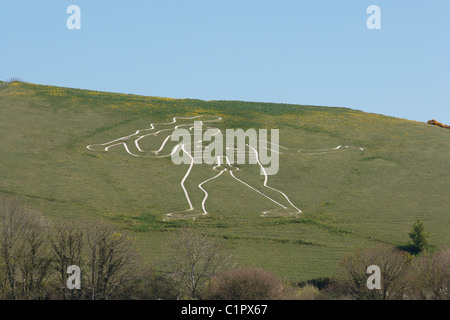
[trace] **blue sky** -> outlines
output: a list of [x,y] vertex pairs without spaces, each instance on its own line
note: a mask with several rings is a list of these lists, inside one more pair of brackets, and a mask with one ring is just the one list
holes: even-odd
[[[116,92],[179,98],[195,98],[207,100],[242,100],[346,107],[419,121],[435,119],[450,125],[450,0],[417,1],[393,0],[376,1],[354,0],[329,1],[271,0],[189,0],[67,1],[63,0],[29,1],[2,0],[0,4],[1,56],[0,79],[19,77],[34,83]],[[71,3],[81,7],[81,30],[70,30],[66,28],[67,8]],[[381,30],[370,30],[366,27],[367,7],[374,4],[381,8]]]

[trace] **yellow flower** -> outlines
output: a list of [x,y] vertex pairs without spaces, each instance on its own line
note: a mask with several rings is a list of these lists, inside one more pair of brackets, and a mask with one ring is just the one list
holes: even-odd
[[123,236],[119,233],[115,232],[114,232],[112,236],[113,240],[117,241],[118,240]]

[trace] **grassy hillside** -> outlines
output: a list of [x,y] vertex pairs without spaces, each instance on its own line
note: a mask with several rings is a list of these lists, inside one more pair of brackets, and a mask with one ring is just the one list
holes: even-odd
[[[359,246],[372,246],[380,242],[402,244],[408,241],[408,233],[415,218],[422,218],[432,236],[431,242],[438,246],[449,245],[450,131],[426,124],[343,108],[338,108],[230,101],[215,101],[185,100],[99,92],[13,82],[0,90],[0,195],[16,196],[26,205],[40,210],[51,219],[70,219],[75,221],[90,219],[107,219],[134,233],[149,260],[164,256],[166,242],[175,235],[184,221],[175,220],[163,221],[166,213],[186,209],[186,202],[179,184],[187,166],[175,166],[170,159],[133,158],[122,148],[114,148],[109,152],[97,152],[86,149],[87,145],[106,142],[148,127],[150,123],[170,121],[174,116],[217,115],[225,120],[214,125],[220,128],[278,128],[280,132],[280,145],[307,150],[332,148],[338,145],[361,146],[364,150],[348,148],[339,152],[319,155],[280,155],[280,173],[269,178],[270,186],[285,191],[303,212],[298,219],[290,217],[261,217],[260,213],[269,205],[254,192],[225,175],[209,185],[208,216],[190,222],[211,235],[224,239],[227,249],[244,265],[263,267],[287,278],[303,280],[332,274],[343,254]],[[200,178],[212,168],[202,165],[195,173]],[[261,184],[261,178],[248,172],[248,181]]]

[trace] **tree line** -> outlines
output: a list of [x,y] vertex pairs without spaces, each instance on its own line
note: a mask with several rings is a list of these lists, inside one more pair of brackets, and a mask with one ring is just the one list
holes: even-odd
[[[0,299],[17,300],[25,299],[100,300],[123,299],[225,299],[229,300],[330,299],[448,299],[450,283],[450,250],[427,252],[427,235],[422,221],[416,222],[410,234],[414,244],[420,246],[421,253],[414,255],[389,245],[384,245],[374,248],[359,249],[344,258],[334,276],[297,283],[287,281],[268,271],[259,268],[239,267],[233,257],[224,251],[220,242],[192,228],[181,228],[175,240],[167,245],[168,258],[151,265],[144,260],[133,238],[110,224],[100,222],[72,223],[50,223],[40,212],[22,207],[18,201],[11,199],[3,199],[0,205]],[[377,265],[381,271],[381,289],[367,289],[368,265]],[[67,285],[68,276],[67,269],[71,264],[81,268],[81,289],[69,289]]]

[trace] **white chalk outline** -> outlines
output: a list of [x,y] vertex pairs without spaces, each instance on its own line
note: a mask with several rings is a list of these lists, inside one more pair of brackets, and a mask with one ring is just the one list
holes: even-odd
[[[142,150],[138,141],[145,137],[153,135],[155,136],[162,132],[168,131],[172,131],[181,127],[189,126],[189,132],[195,128],[190,124],[184,124],[178,125],[173,128],[164,129],[139,136],[140,132],[150,131],[155,129],[155,125],[168,125],[177,123],[177,119],[190,120],[199,118],[206,115],[200,115],[191,117],[173,117],[172,122],[164,123],[150,123],[150,128],[138,130],[133,134],[129,135],[101,144],[88,145],[86,148],[92,151],[99,151],[93,148],[99,146],[104,147],[102,151],[109,151],[109,149],[116,146],[123,145],[127,153],[135,157],[163,158],[169,157],[173,154],[181,147],[181,151],[187,155],[191,160],[188,168],[180,183],[182,189],[189,207],[187,210],[167,213],[165,217],[173,217],[174,214],[188,213],[195,210],[185,185],[185,183],[190,174],[197,157],[186,151],[185,144],[177,144],[168,155],[159,155],[172,135],[168,135],[164,140],[158,150],[150,151],[153,155],[148,155],[146,151]],[[280,208],[262,212],[262,216],[266,216],[270,212],[282,209],[288,209],[288,207],[278,202],[262,192],[243,181],[234,175],[232,171],[238,171],[240,168],[232,166],[228,156],[217,156],[217,165],[212,168],[220,173],[212,177],[207,179],[198,184],[198,188],[202,190],[204,194],[201,204],[202,213],[192,216],[203,215],[207,215],[206,202],[209,196],[208,192],[203,187],[204,184],[216,179],[227,171],[235,180],[268,199],[280,207]],[[264,175],[264,187],[279,193],[284,197],[289,204],[298,214],[303,212],[299,208],[294,205],[287,195],[283,192],[267,185],[268,181],[268,176],[265,169],[259,160],[259,152],[248,144],[246,144],[253,152],[253,156]],[[313,152],[305,152],[301,149],[297,149],[297,153],[290,153],[273,150],[271,147],[261,147],[269,151],[281,154],[294,154],[311,155],[324,154],[336,151],[342,148],[342,144],[334,148],[324,149],[318,149]],[[129,140],[133,137],[138,137],[133,141],[138,151],[146,154],[135,154],[130,151],[125,141]],[[220,158],[225,158],[225,162],[230,166],[237,170],[229,170],[225,168],[221,170],[217,169],[222,164]],[[233,148],[238,154],[244,152],[245,160],[250,159],[250,154],[246,151],[242,151],[232,147],[227,147],[226,149]],[[269,145],[273,145],[285,150],[291,149],[271,142],[259,139],[257,141],[262,141]],[[220,116],[212,116],[216,118],[212,120],[205,120],[205,122],[215,122],[223,120]],[[218,130],[213,136],[221,132],[220,128],[214,128]],[[345,148],[355,148],[355,147],[345,146]],[[361,146],[356,148],[364,150]],[[205,129],[213,129],[211,126]],[[199,121],[202,125],[204,121]]]

